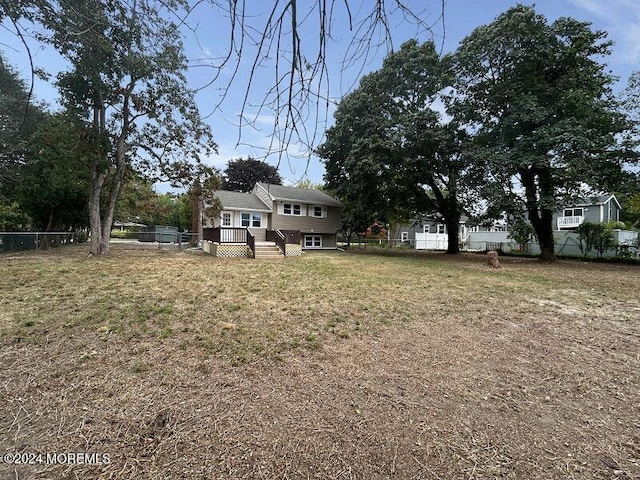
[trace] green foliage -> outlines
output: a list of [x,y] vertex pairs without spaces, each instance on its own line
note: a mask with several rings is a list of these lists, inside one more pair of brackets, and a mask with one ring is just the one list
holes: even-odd
[[526,210],[540,242],[543,260],[555,260],[552,222],[554,209],[573,196],[584,195],[584,184],[596,191],[613,191],[622,176],[624,159],[633,160],[626,145],[618,142],[629,131],[630,123],[620,111],[611,91],[614,78],[599,61],[609,55],[611,42],[606,41],[606,32],[590,30],[589,24],[563,17],[550,24],[531,7],[519,5],[508,10],[489,25],[479,27],[462,41],[453,59],[457,96],[452,103],[456,118],[477,134],[478,159],[485,164],[485,187],[482,193],[493,203],[511,203],[510,211],[516,213]]
[[636,188],[627,193],[617,193],[616,195],[620,202],[622,208],[620,214],[620,219],[625,222],[628,228],[636,228],[640,227],[640,193],[637,193],[640,187],[634,187]]
[[28,87],[15,70],[5,62],[4,58],[0,54],[0,185],[0,193],[10,196],[19,176],[19,169],[27,162],[28,146],[29,140],[39,126],[47,118],[43,107],[34,104],[29,95]]
[[36,230],[66,230],[73,227],[82,227],[87,224],[86,207],[90,174],[86,154],[91,147],[82,124],[62,114],[49,115],[40,106],[34,105],[25,84],[9,66],[0,58],[0,124],[0,193],[7,199],[4,206],[11,206],[5,212],[4,221],[15,227],[28,224]]
[[223,176],[223,189],[232,191],[243,192],[250,192],[258,182],[264,182],[278,185],[282,185],[282,179],[278,173],[277,168],[263,161],[251,158],[244,159],[241,158],[229,161]]
[[304,178],[296,183],[294,186],[298,188],[305,189],[310,189],[322,191],[324,192],[325,190],[324,184],[318,183],[319,184],[314,183],[308,178]]
[[524,220],[520,220],[511,225],[509,229],[509,238],[514,240],[518,245],[524,246],[531,242],[535,235],[535,231],[530,223]]
[[66,110],[86,122],[89,137],[94,148],[88,171],[93,172],[89,201],[89,215],[91,231],[91,254],[106,253],[117,199],[127,170],[133,168],[153,179],[166,179],[177,185],[189,185],[197,173],[202,158],[217,148],[211,137],[210,129],[201,119],[194,98],[194,92],[187,87],[185,76],[186,59],[178,26],[170,19],[183,14],[180,9],[188,9],[188,3],[180,0],[165,3],[143,0],[130,3],[113,0],[71,0],[50,4],[48,9],[42,9],[38,19],[50,33],[46,39],[71,65],[70,70],[59,75],[57,83]]
[[621,221],[610,221],[605,223],[606,227],[610,230],[619,229],[625,229],[626,227],[625,223]]
[[26,230],[31,225],[32,221],[28,214],[22,210],[17,201],[9,202],[0,197],[0,231],[17,231]]
[[598,224],[593,223],[589,222],[584,222],[577,227],[576,232],[578,234],[579,246],[581,252],[586,259],[590,251],[594,248],[596,240],[597,234]]
[[82,125],[65,115],[57,114],[49,117],[39,127],[29,142],[28,162],[21,167],[19,183],[16,187],[16,194],[22,206],[34,220],[33,227],[43,231],[63,231],[73,228],[82,228],[88,224],[87,205],[89,193],[90,177],[88,156],[93,148]]
[[615,247],[615,240],[613,236],[611,225],[599,223],[583,222],[576,230],[579,237],[579,247],[585,259],[594,248],[600,258],[606,251]]
[[139,238],[139,234],[137,230],[125,230],[115,229],[111,231],[111,238],[126,239],[137,239]]
[[[453,123],[445,124],[440,114],[433,106],[434,102],[442,99],[442,92],[448,84],[448,64],[439,57],[432,41],[421,45],[413,40],[403,44],[400,50],[387,56],[381,70],[365,76],[356,90],[342,99],[335,113],[335,125],[327,131],[325,141],[316,151],[325,161],[326,172],[325,177],[326,187],[344,202],[345,233],[360,231],[377,220],[394,225],[405,222],[419,214],[436,210],[455,227],[449,230],[457,235],[457,225],[462,212],[461,199],[468,180],[468,158],[465,154],[466,134]],[[457,252],[459,241],[448,241],[453,253]]]
[[[159,194],[155,193],[150,182],[132,171],[125,180],[117,204],[115,217],[117,221],[140,223],[150,225],[167,225],[176,226],[181,232],[191,229],[191,218],[192,198],[187,194],[176,195],[169,193]],[[117,231],[113,230],[112,235]]]

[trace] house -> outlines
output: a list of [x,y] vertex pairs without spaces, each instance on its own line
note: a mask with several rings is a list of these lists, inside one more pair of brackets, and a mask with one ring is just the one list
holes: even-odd
[[307,189],[263,183],[257,183],[251,193],[224,191],[214,192],[222,205],[222,210],[217,218],[207,218],[203,231],[204,240],[216,245],[213,252],[218,256],[266,256],[299,255],[303,249],[335,249],[337,245],[336,237],[340,227],[340,214],[343,204],[320,190]]
[[553,220],[554,230],[558,231],[575,229],[584,222],[599,223],[605,223],[611,221],[619,221],[621,208],[620,204],[613,193],[600,196],[581,200],[576,203],[568,206],[554,213]]
[[[417,249],[436,250],[446,250],[448,246],[448,235],[447,228],[441,216],[437,214],[427,215],[415,220],[411,224],[400,227],[399,232],[401,242],[411,244]],[[468,242],[470,233],[486,232],[507,232],[507,223],[504,221],[496,221],[491,224],[472,226],[467,225],[469,220],[467,216],[463,215],[460,219],[458,227],[459,231],[459,237],[461,244],[468,247]]]

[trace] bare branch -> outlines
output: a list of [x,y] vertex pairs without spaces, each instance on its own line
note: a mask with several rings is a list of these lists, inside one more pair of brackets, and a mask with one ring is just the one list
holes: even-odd
[[[409,0],[376,0],[368,10],[365,2],[357,13],[353,8],[353,0],[317,0],[309,6],[297,0],[274,0],[264,12],[257,7],[249,13],[245,1],[230,0],[226,2],[210,0],[214,8],[228,18],[230,30],[229,48],[218,65],[210,65],[216,71],[211,81],[201,89],[209,87],[219,80],[223,69],[232,68],[231,78],[221,87],[221,95],[209,115],[220,111],[244,70],[241,61],[249,57],[250,62],[243,85],[242,102],[237,122],[238,132],[236,146],[244,145],[243,138],[245,127],[257,128],[258,117],[267,109],[275,118],[266,154],[289,155],[288,146],[298,144],[310,154],[326,130],[332,93],[330,89],[333,71],[330,67],[331,63],[337,64],[341,85],[344,72],[349,70],[358,77],[368,68],[381,49],[392,51],[394,47],[394,30],[398,22],[413,25],[418,33],[434,36],[435,26],[441,22],[444,33],[444,12],[445,0],[432,0],[441,11],[434,22],[428,22],[426,9],[419,10],[409,5]],[[330,50],[330,43],[335,40],[332,30],[339,21],[346,23],[351,35],[344,58],[338,62]],[[257,76],[263,77],[265,70],[274,76],[271,85],[264,92],[258,92]],[[348,90],[354,88],[356,79],[346,86]]]

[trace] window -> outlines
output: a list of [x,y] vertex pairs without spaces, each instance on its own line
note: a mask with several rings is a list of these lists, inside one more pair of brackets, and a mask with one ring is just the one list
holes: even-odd
[[222,226],[231,226],[231,213],[223,213],[222,216]]
[[321,206],[313,206],[312,209],[312,216],[318,218],[323,218],[326,216],[325,213],[325,209]]
[[564,211],[563,216],[568,217],[576,217],[583,216],[583,209],[581,208],[570,208],[568,209],[564,209]]
[[437,233],[440,234],[444,234],[445,232],[445,225],[441,224],[438,224],[437,227]]
[[430,225],[424,225],[423,228],[423,233],[427,233],[426,234],[430,233]]
[[283,206],[283,214],[286,215],[290,215],[301,216],[302,212],[301,214],[302,209],[300,204],[296,204],[284,203]]
[[259,213],[253,213],[252,216],[252,220],[251,225],[254,227],[261,227],[261,214]]
[[322,246],[322,237],[318,235],[305,235],[304,240],[304,244],[306,248],[321,248]]
[[407,232],[401,232],[401,242],[408,242],[409,240],[409,233]]
[[241,213],[241,225],[244,227],[249,227],[250,225],[250,214],[248,213],[243,213],[245,212]]

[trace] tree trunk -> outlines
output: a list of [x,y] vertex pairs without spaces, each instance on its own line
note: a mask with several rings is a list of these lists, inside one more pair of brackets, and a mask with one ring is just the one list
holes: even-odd
[[197,233],[197,237],[192,236],[190,240],[194,246],[202,243],[203,239],[202,210],[202,187],[199,181],[196,181],[191,191],[192,205],[192,217],[191,221],[192,225],[192,232]]
[[89,222],[91,239],[90,246],[90,255],[100,255],[103,253],[102,244],[102,234],[100,209],[101,191],[106,175],[105,173],[99,171],[99,165],[95,161],[92,167],[92,179],[89,200]]
[[556,262],[555,247],[552,224],[552,220],[553,212],[548,209],[542,209],[540,213],[531,211],[529,213],[529,218],[536,233],[541,251],[540,258],[541,262]]
[[116,204],[124,178],[126,170],[125,150],[124,141],[124,132],[118,140],[118,146],[116,152],[116,170],[112,180],[108,199],[104,211],[101,227],[101,249],[103,254],[108,253],[111,232]]
[[[553,232],[553,212],[548,208],[540,208],[540,204],[538,200],[538,193],[542,199],[543,197],[551,198],[550,190],[551,192],[550,181],[548,171],[538,171],[534,166],[521,170],[521,179],[522,183],[525,188],[528,218],[536,233],[541,251],[540,258],[541,262],[556,262],[555,247]],[[536,184],[536,175],[538,175],[538,181]]]
[[447,228],[448,243],[447,250],[447,254],[460,254],[459,224],[459,218],[455,218],[451,219],[448,218],[444,221]]

